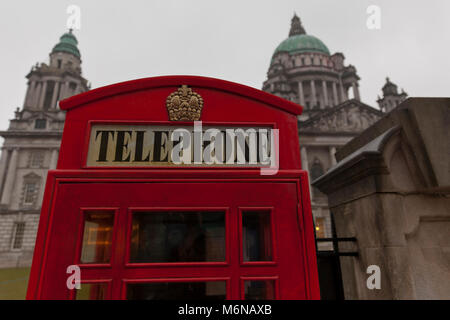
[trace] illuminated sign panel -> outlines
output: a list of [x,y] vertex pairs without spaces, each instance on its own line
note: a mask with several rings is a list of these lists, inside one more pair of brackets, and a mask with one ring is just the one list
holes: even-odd
[[228,127],[194,126],[167,126],[145,125],[107,124],[94,124],[91,128],[88,152],[86,163],[88,167],[112,167],[116,166],[125,167],[131,167],[189,165],[211,166],[209,165],[224,166],[262,167],[273,165],[276,148],[272,148],[274,136],[272,127]]

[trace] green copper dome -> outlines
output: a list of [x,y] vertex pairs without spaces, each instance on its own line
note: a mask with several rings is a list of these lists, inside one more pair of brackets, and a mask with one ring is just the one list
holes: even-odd
[[330,56],[330,52],[326,45],[319,39],[311,35],[303,34],[297,34],[291,36],[282,42],[275,50],[274,55],[280,52],[286,52],[290,54],[305,52],[317,52],[326,54]]
[[53,47],[52,53],[59,52],[64,52],[72,54],[79,58],[81,57],[79,49],[77,47],[78,42],[76,38],[73,34],[71,30],[70,31],[64,34],[60,37],[60,42]]
[[276,49],[272,57],[273,58],[277,53],[284,52],[291,54],[306,52],[316,52],[325,54],[330,55],[330,51],[323,42],[319,39],[311,35],[306,34],[306,32],[303,26],[299,17],[295,14],[291,21],[291,27],[289,33],[289,37],[280,44]]

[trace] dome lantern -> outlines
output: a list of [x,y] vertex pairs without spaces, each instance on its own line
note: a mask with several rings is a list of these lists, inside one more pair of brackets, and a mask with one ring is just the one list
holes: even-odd
[[294,13],[294,17],[291,20],[291,26],[289,34],[289,37],[296,35],[306,34],[306,32],[303,26],[302,26],[300,18]]

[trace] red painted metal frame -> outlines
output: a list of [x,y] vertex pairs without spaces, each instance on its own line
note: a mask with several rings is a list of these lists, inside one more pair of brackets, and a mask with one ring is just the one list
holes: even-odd
[[[217,79],[189,76],[169,76],[134,80],[97,89],[61,101],[60,108],[67,111],[57,170],[49,171],[42,208],[27,295],[27,299],[40,299],[42,295],[44,274],[47,266],[54,263],[48,259],[51,231],[58,227],[54,222],[55,215],[62,215],[54,209],[62,185],[69,183],[162,183],[166,182],[181,183],[199,182],[225,185],[229,183],[261,183],[261,188],[266,183],[295,184],[296,195],[297,223],[303,268],[302,281],[305,289],[304,299],[320,299],[318,280],[313,225],[306,170],[301,170],[298,139],[297,116],[302,112],[302,107],[286,100],[249,87]],[[280,130],[280,167],[277,173],[271,176],[261,176],[259,168],[225,167],[204,168],[192,167],[165,168],[161,167],[129,168],[86,167],[86,159],[91,123],[193,125],[193,122],[169,122],[165,104],[166,97],[184,83],[202,96],[205,102],[202,113],[203,126],[269,126]],[[232,221],[230,208],[218,206],[226,211],[227,262],[211,262],[210,267],[231,264],[230,255],[240,256],[237,266],[243,269],[275,266],[278,253],[274,217],[275,207],[271,213],[274,262],[242,262],[241,212],[237,212],[239,219]],[[115,210],[113,234],[114,242],[130,244],[130,211],[105,204],[82,209]],[[225,278],[228,284],[236,281],[240,283],[239,288],[227,285],[227,296],[243,297],[243,282],[247,279],[273,279],[274,275],[247,274],[241,277],[237,271],[233,271],[231,278]],[[97,270],[103,270],[111,265],[121,263],[115,258],[114,251],[126,249],[111,247],[111,264],[82,264],[82,268],[91,274]],[[239,227],[239,248],[233,248],[228,226],[234,224]],[[112,278],[106,273],[102,279],[84,281],[89,282],[109,283],[107,298],[113,297]],[[79,262],[81,250],[80,243],[70,255],[75,264]],[[79,218],[74,237],[83,238],[83,220]],[[278,298],[283,289],[278,278],[276,292]],[[134,268],[134,264],[127,261],[120,268]],[[179,275],[179,279],[189,280],[198,278]],[[259,208],[243,205],[238,210]],[[138,281],[134,279],[123,279],[124,283]],[[153,268],[156,264],[147,264],[147,268]],[[74,298],[72,292],[65,298]],[[138,280],[151,281],[156,279],[144,279]],[[227,198],[226,194],[216,196]],[[171,208],[169,203],[164,208]],[[263,206],[264,210],[271,209]]]

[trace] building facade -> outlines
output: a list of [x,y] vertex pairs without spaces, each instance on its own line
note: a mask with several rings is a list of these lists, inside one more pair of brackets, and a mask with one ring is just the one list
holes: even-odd
[[28,81],[23,107],[16,110],[14,119],[10,120],[9,128],[5,131],[0,131],[0,135],[4,138],[0,160],[0,268],[30,266],[34,247],[45,183],[48,169],[56,169],[59,150],[65,117],[65,113],[58,108],[58,101],[90,89],[87,80],[82,76],[81,67],[81,56],[77,47],[78,41],[70,30],[61,36],[60,40],[54,47],[50,54],[49,64],[42,63],[34,65],[26,77]]
[[[347,65],[343,54],[339,52],[332,54],[325,44],[318,38],[307,33],[298,16],[294,15],[288,37],[276,48],[271,60],[266,80],[263,84],[263,90],[300,104],[304,107],[304,112],[299,118],[299,135],[303,168],[309,172],[310,182],[323,174],[336,164],[335,154],[337,150],[377,121],[383,116],[383,112],[362,102],[359,91],[359,77],[356,69],[352,64]],[[318,238],[331,238],[331,220],[326,196],[313,186],[311,192],[313,214],[315,222],[316,234]],[[406,93],[398,94],[396,86],[389,81],[383,88],[384,97],[379,100],[380,105],[384,111],[389,111],[393,108],[383,106],[401,101],[406,97]],[[318,242],[318,250],[329,250],[332,243],[324,242]]]

